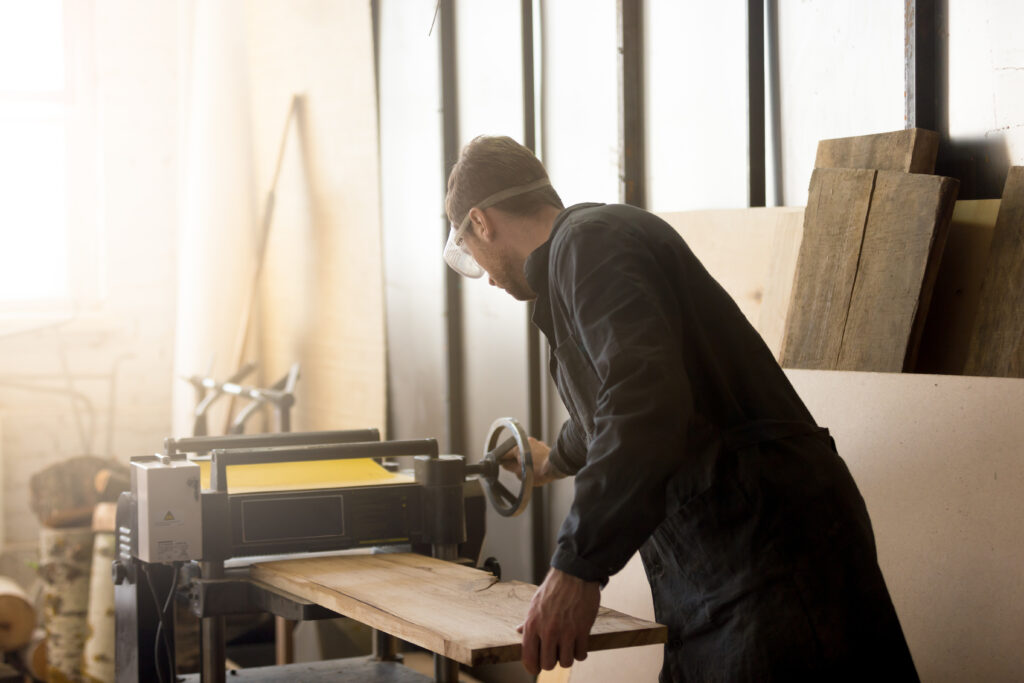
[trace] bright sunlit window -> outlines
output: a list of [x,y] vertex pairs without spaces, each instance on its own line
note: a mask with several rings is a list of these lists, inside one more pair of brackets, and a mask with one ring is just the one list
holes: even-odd
[[25,302],[63,298],[69,295],[67,171],[68,162],[66,128],[68,94],[65,67],[65,35],[62,0],[0,0],[0,303]]

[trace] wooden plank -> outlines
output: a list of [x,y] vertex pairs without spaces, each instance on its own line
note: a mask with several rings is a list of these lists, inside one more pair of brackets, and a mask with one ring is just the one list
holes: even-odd
[[798,208],[779,215],[773,243],[771,248],[768,278],[764,286],[764,295],[759,314],[757,329],[775,357],[780,358],[781,346],[785,330],[787,314],[792,295],[803,232],[804,210]]
[[900,171],[911,173],[930,174],[934,172],[940,135],[933,131],[915,128],[877,134],[821,140],[818,145],[815,168],[850,168]]
[[[536,586],[516,581],[499,582],[487,572],[412,553],[306,558],[256,564],[249,570],[252,577],[324,606],[380,630],[468,665],[514,661],[521,659],[521,637],[514,628],[523,622]],[[660,643],[667,640],[667,628],[602,607],[589,637],[591,651]]]
[[982,286],[977,318],[965,366],[965,374],[991,376],[1024,377],[1024,166],[1014,166],[1009,171],[993,235],[987,270]]
[[884,372],[899,372],[913,366],[942,252],[959,183],[955,179],[890,171],[878,171],[860,252],[860,257],[836,369]]
[[786,367],[821,369],[833,369],[838,359],[858,265],[859,254],[875,181],[876,171],[848,169],[815,169],[812,175],[808,205],[805,211],[803,236],[799,251],[795,280],[780,352],[781,364]]
[[933,374],[963,374],[978,307],[1000,201],[996,199],[983,200],[962,200],[955,203],[947,241],[936,280],[914,371]]

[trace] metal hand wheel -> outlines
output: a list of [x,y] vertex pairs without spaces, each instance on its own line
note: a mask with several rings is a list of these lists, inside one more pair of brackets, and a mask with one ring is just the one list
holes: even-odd
[[[511,517],[519,514],[528,506],[533,488],[533,462],[527,434],[519,422],[512,418],[499,418],[491,425],[484,447],[484,456],[478,465],[469,467],[466,471],[475,471],[480,473],[483,486],[488,499],[501,516]],[[498,476],[501,470],[500,461],[514,446],[519,448],[521,468],[520,477],[520,488],[516,496],[505,485],[500,482]],[[498,444],[502,431],[507,429],[513,435]]]

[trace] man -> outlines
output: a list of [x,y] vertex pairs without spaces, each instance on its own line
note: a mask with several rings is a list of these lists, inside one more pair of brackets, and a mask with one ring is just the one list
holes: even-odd
[[530,673],[585,658],[602,586],[639,548],[652,589],[657,620],[669,628],[661,681],[808,680],[917,680],[916,672],[878,565],[870,522],[862,498],[826,430],[818,427],[758,334],[671,227],[650,213],[624,205],[581,204],[565,209],[532,152],[505,137],[479,137],[467,145],[449,178],[446,209],[453,226],[443,255],[450,266],[470,278],[484,275],[518,300],[536,300],[533,322],[544,332],[553,350],[549,369],[570,415],[550,450],[542,442],[532,441],[537,484],[575,474],[575,499],[562,526],[549,572],[533,599],[523,627],[523,664]]

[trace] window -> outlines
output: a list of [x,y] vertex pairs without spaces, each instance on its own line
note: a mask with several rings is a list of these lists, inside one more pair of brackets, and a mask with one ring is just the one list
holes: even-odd
[[94,95],[85,89],[92,62],[87,40],[88,18],[84,14],[90,4],[59,0],[0,0],[0,308],[7,309],[66,301],[84,294],[90,299],[96,288],[87,286],[91,279],[82,272],[81,262],[89,262],[88,270],[96,271],[95,259],[96,193],[89,183],[96,178],[95,136]]

